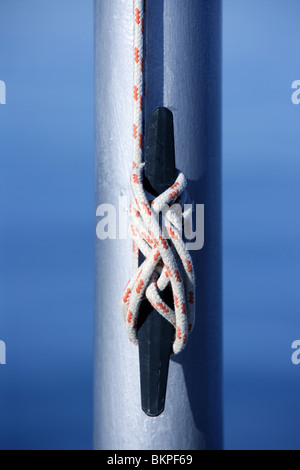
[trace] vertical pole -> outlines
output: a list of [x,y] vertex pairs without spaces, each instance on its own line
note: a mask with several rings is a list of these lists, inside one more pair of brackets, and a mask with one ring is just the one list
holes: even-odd
[[[146,11],[147,45],[146,80],[146,124],[155,107],[163,105],[170,108],[174,115],[176,163],[189,180],[189,191],[196,203],[205,204],[205,244],[201,250],[192,252],[197,280],[196,293],[196,324],[185,351],[171,359],[165,412],[157,418],[149,418],[141,411],[138,349],[129,342],[120,312],[120,297],[131,274],[132,257],[130,240],[96,240],[95,360],[95,412],[94,444],[96,449],[123,450],[173,450],[218,449],[222,448],[222,386],[221,257],[221,91],[221,0],[150,0]],[[129,180],[132,154],[132,2],[120,0],[95,0],[95,74],[96,116],[96,207],[104,203],[114,205],[118,214],[119,196],[130,196]],[[122,217],[125,209],[120,208]]]

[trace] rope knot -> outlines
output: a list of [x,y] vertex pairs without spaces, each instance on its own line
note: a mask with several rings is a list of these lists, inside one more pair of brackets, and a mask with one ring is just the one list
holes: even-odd
[[[183,173],[179,173],[175,182],[170,188],[150,202],[151,196],[147,194],[143,187],[144,163],[135,165],[131,178],[132,198],[131,222],[133,239],[135,247],[135,273],[127,285],[122,299],[122,313],[127,326],[128,335],[132,342],[137,344],[137,329],[139,310],[142,300],[146,298],[156,310],[174,326],[174,335],[173,352],[178,353],[183,349],[194,323],[194,275],[192,259],[187,249],[183,237],[184,204],[191,202],[186,189],[187,182]],[[162,299],[160,293],[170,284],[172,290],[174,306],[167,305]],[[142,264],[138,266],[138,256],[139,250],[145,258]]]

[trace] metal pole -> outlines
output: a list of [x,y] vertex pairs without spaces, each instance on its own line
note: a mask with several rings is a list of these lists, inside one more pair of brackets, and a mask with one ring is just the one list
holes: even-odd
[[[192,253],[197,277],[196,306],[196,326],[183,353],[171,359],[165,412],[159,418],[149,418],[141,411],[138,349],[128,341],[119,306],[123,289],[131,274],[132,257],[130,240],[96,240],[95,371],[95,417],[94,444],[96,449],[123,450],[173,450],[218,449],[222,448],[222,392],[221,249],[221,126],[220,122],[221,82],[221,0],[150,0],[147,7],[146,124],[154,107],[165,105],[174,112],[176,159],[177,167],[184,172],[189,181],[189,191],[196,203],[205,204],[205,248]],[[96,204],[109,203],[118,208],[120,195],[130,195],[129,180],[131,166],[132,142],[132,2],[120,0],[95,0],[96,170]]]

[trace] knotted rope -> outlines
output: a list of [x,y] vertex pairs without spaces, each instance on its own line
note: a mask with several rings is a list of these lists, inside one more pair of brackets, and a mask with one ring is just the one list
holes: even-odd
[[[182,210],[183,206],[190,201],[186,188],[187,183],[183,173],[179,173],[175,183],[166,191],[157,197],[150,203],[151,196],[147,194],[143,186],[144,166],[142,162],[143,142],[143,96],[144,81],[143,68],[144,46],[144,0],[134,0],[134,87],[133,91],[134,101],[134,120],[133,127],[134,147],[133,170],[131,177],[132,199],[130,210],[135,272],[125,289],[122,301],[122,313],[127,326],[128,336],[133,343],[138,344],[137,332],[138,318],[140,306],[143,299],[147,298],[155,309],[174,326],[176,333],[173,345],[173,352],[178,353],[183,349],[194,323],[194,274],[192,260],[182,236]],[[170,284],[172,289],[174,305],[174,310],[163,301],[160,294]],[[138,254],[140,250],[146,258],[138,268]],[[159,213],[163,213],[163,225],[159,221]],[[183,219],[188,214],[183,214]]]

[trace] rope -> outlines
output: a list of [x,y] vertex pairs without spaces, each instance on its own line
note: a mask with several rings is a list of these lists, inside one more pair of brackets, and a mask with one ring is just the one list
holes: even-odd
[[144,65],[144,22],[145,0],[134,0],[134,85],[133,89],[134,107],[134,118],[133,127],[134,147],[133,164],[134,166],[142,162],[143,140],[143,119],[144,97],[144,75],[143,71]]
[[[179,173],[176,181],[173,186],[149,203],[149,196],[143,188],[143,175],[144,163],[142,163],[143,141],[143,93],[144,83],[143,68],[144,46],[144,0],[134,0],[134,117],[133,130],[134,144],[133,171],[131,177],[132,199],[130,208],[131,222],[131,229],[133,238],[134,268],[135,273],[126,286],[122,301],[122,313],[125,321],[129,338],[133,343],[138,344],[137,331],[139,309],[142,301],[146,298],[158,312],[174,326],[176,333],[173,345],[173,352],[178,353],[184,348],[189,334],[193,327],[194,321],[194,274],[192,260],[182,236],[182,213],[176,213],[174,202],[181,208],[190,201],[186,188],[187,183],[183,173]],[[174,304],[174,310],[163,301],[160,294],[170,283],[172,289]],[[138,254],[141,250],[146,260],[138,268]],[[159,224],[159,213],[164,213],[163,224]],[[166,205],[171,206],[170,210],[166,211]],[[189,214],[183,213],[184,219]]]

